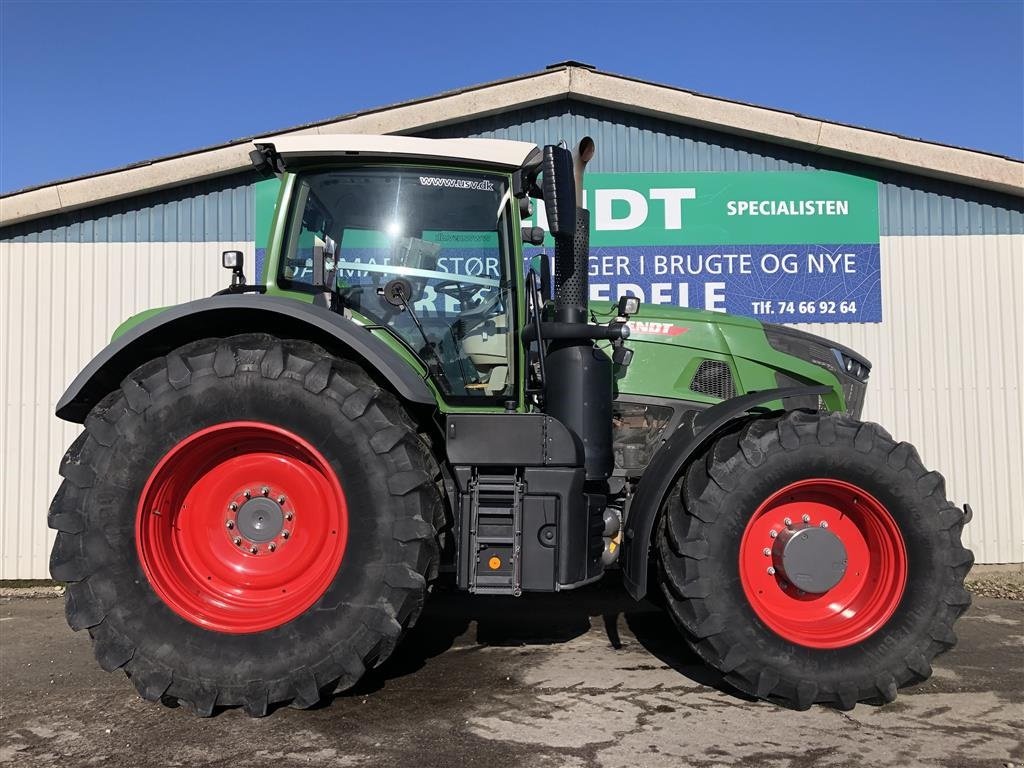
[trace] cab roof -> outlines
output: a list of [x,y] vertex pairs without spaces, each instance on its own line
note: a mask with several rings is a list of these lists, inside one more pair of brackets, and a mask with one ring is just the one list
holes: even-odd
[[393,158],[402,160],[413,159],[433,162],[466,164],[509,171],[521,168],[525,164],[540,159],[539,148],[533,143],[509,140],[472,138],[438,139],[388,135],[348,134],[324,135],[285,135],[260,139],[253,142],[257,148],[271,148],[287,162],[290,158],[308,160],[318,158],[353,157]]

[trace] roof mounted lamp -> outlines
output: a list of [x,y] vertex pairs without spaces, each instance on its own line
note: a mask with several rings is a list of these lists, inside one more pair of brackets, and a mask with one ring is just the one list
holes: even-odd
[[222,253],[222,267],[232,270],[231,283],[231,288],[236,290],[247,283],[243,270],[244,264],[244,257],[243,252],[236,250],[227,250]]
[[257,293],[262,294],[266,292],[266,285],[248,285],[244,273],[244,256],[242,251],[236,250],[222,251],[222,266],[232,272],[230,285],[214,294],[215,296],[245,293]]

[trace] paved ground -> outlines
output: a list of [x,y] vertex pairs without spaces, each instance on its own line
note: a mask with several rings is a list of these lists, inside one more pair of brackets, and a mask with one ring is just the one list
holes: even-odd
[[887,765],[1004,766],[1024,764],[1024,603],[980,597],[958,626],[960,645],[936,663],[934,677],[885,707],[861,705],[848,714],[821,707],[799,714],[716,689],[714,676],[680,648],[670,624],[652,606],[632,603],[607,586],[564,597],[531,596],[515,601],[473,599],[453,594],[439,596],[394,658],[355,691],[338,697],[329,705],[305,712],[284,708],[259,721],[230,710],[207,720],[140,700],[123,675],[102,673],[92,659],[87,635],[66,629],[60,599],[2,598],[0,608],[0,764],[19,766],[220,766],[238,768],[267,763],[279,766],[466,766],[551,768],[732,765],[785,767]]

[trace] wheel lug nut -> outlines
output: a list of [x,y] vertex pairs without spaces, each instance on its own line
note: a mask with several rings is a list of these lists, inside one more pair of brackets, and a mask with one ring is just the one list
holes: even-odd
[[277,503],[282,506],[285,502],[286,498],[282,495],[277,498]]
[[268,545],[268,550],[273,553],[276,549],[276,544],[272,542]]
[[291,521],[294,517],[293,513],[289,512],[285,514],[285,518],[287,521]]
[[784,525],[788,527],[792,525],[792,521],[789,517],[785,517],[783,521]]
[[250,490],[246,489],[243,494],[246,499],[250,499],[252,494]]
[[284,529],[281,533],[282,538],[284,539],[288,539],[290,535],[290,531]]
[[826,529],[828,528],[828,524],[827,521],[823,521],[819,524],[820,526],[820,528]]
[[253,545],[250,549],[251,554],[257,554],[259,550],[257,546]]
[[770,548],[764,548],[763,551],[763,555],[768,556],[772,553],[771,552]]
[[802,520],[805,524],[810,522],[810,517],[807,513],[802,516]]
[[229,509],[232,511],[237,511],[238,507],[238,504],[232,501],[229,505]]
[[236,546],[240,546],[242,542],[240,537],[234,537],[233,542]]
[[227,529],[233,529],[235,525],[234,521],[229,519],[230,520],[227,520],[225,524]]
[[770,538],[777,538],[778,534],[778,532],[772,529],[769,533]]
[[269,488],[265,486],[261,488],[261,495],[264,496],[268,496],[269,494]]
[[774,567],[770,566],[767,569],[767,573],[770,575],[775,575],[776,571]]

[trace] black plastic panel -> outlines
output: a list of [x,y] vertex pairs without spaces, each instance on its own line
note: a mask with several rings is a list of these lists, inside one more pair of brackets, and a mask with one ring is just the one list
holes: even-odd
[[554,496],[533,496],[528,494],[524,500],[523,518],[522,555],[522,587],[524,591],[554,591],[556,587],[555,579],[558,550],[557,545],[558,517],[558,498]]
[[587,504],[587,497],[584,493],[584,473],[582,469],[527,469],[524,473],[528,498],[535,495],[552,496],[557,500],[557,566],[556,573],[557,589],[569,588],[587,580],[588,575],[589,523]]
[[583,447],[577,438],[558,420],[545,414],[513,414],[449,414],[446,423],[446,445],[449,461],[456,465],[523,467],[533,466],[582,466],[584,461]]
[[614,457],[612,447],[612,391],[613,387],[612,364],[606,354],[588,343],[553,342],[548,351],[546,362],[547,375],[546,410],[564,424],[579,437],[583,444],[588,479],[604,479],[610,476],[614,467]]

